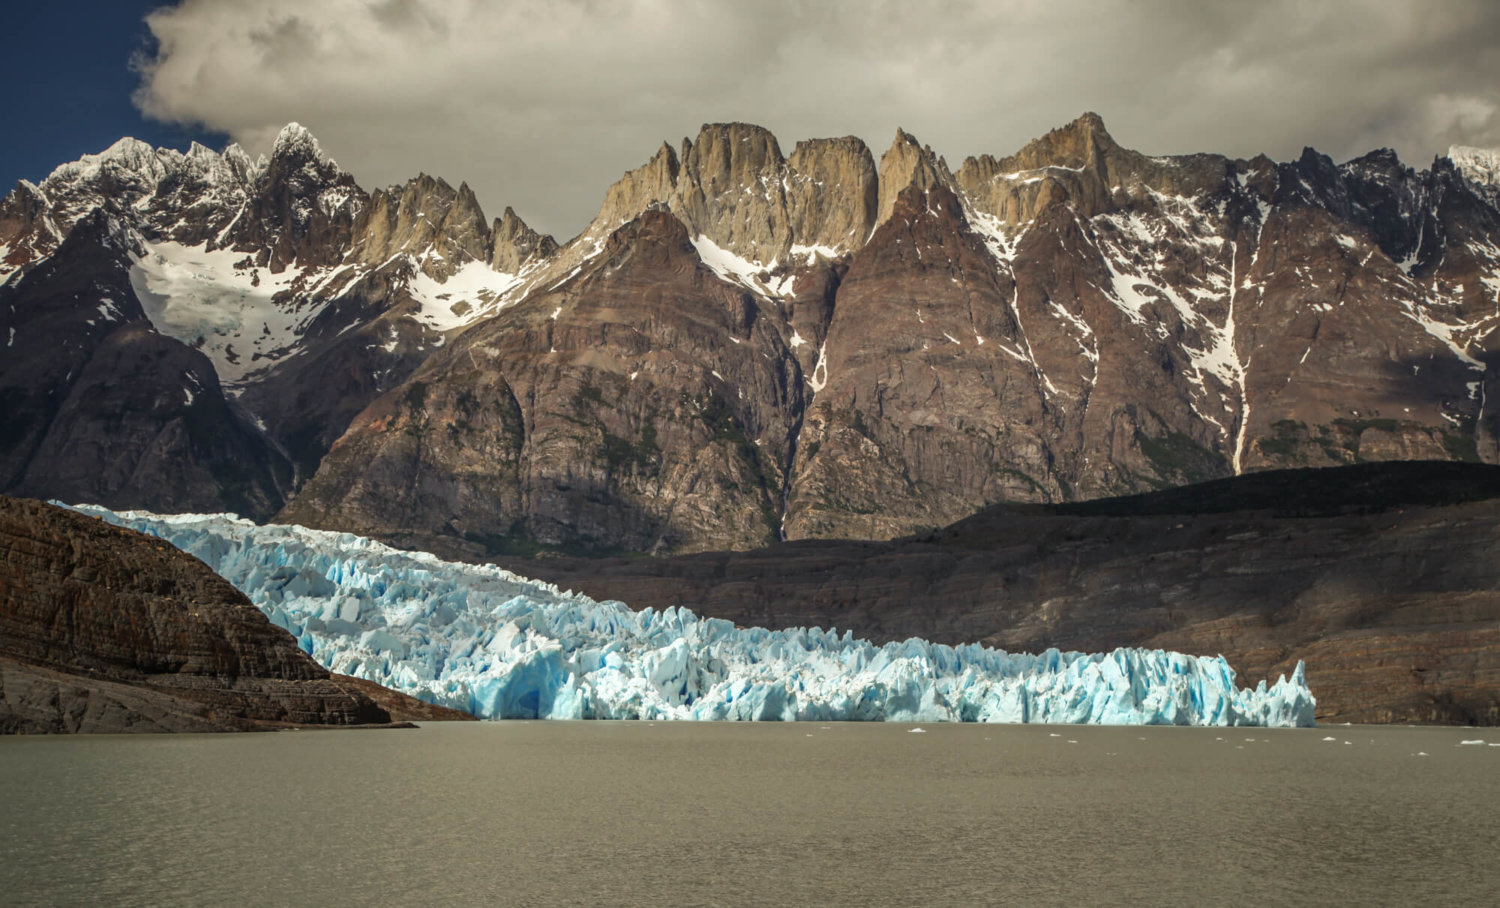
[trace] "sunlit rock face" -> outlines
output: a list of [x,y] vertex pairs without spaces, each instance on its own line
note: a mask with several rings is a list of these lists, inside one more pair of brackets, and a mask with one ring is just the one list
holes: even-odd
[[[170,510],[182,508],[125,481],[80,496],[75,475],[131,476],[140,458],[183,469],[203,506],[345,530],[467,558],[531,553],[694,552],[805,538],[896,538],[953,522],[994,503],[1087,500],[1272,468],[1424,459],[1496,461],[1497,411],[1487,404],[1500,315],[1500,199],[1493,151],[1461,148],[1417,171],[1382,149],[1340,165],[1311,149],[1288,163],[1213,155],[1151,156],[1119,146],[1096,114],[1086,114],[1005,156],[970,156],[956,169],[904,130],[878,156],[858,137],[800,140],[788,155],[765,128],[717,122],[657,152],[606,190],[598,216],[566,244],[535,233],[512,211],[488,221],[468,187],[425,174],[392,188],[361,189],[304,128],[288,125],[265,160],[196,146],[184,154],[125,139],[0,199],[0,337],[15,362],[91,346],[89,315],[112,301],[175,352],[160,358],[99,359],[102,380],[176,392],[187,370],[207,389],[203,355],[227,404],[195,425],[221,448],[145,434],[119,447],[61,417],[80,373],[0,366],[0,395],[27,401],[28,427],[0,435],[0,489]],[[65,247],[74,285],[45,286],[57,272]],[[117,255],[100,246],[109,235],[129,237]],[[205,474],[205,458],[233,464]]]

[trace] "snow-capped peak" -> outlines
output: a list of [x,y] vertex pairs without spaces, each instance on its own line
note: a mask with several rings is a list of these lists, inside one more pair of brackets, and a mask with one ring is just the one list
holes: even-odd
[[309,130],[294,121],[281,128],[273,145],[271,155],[272,159],[293,156],[306,156],[320,162],[337,164],[324,153],[318,141]]
[[1500,186],[1500,149],[1490,149],[1467,146],[1453,145],[1448,152],[1448,157],[1459,171],[1469,182],[1479,185]]
[[44,206],[50,204],[45,193],[37,185],[26,179],[20,179],[17,184],[16,189],[21,192],[31,197]]
[[45,184],[95,178],[106,167],[132,172],[153,183],[165,175],[165,167],[159,159],[157,149],[145,142],[131,137],[126,137],[119,140],[100,153],[83,155],[79,160],[60,165],[48,177]]

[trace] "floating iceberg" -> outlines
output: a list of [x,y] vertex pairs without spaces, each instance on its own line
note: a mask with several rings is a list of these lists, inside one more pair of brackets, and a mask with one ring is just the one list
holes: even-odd
[[619,602],[599,602],[489,566],[448,563],[428,554],[401,551],[355,535],[286,526],[261,526],[225,515],[161,516],[84,506],[77,510],[163,539],[198,558],[233,583],[323,666],[486,718],[774,720],[1312,726],[1314,706],[1302,666],[1269,688],[1240,689],[1226,660],[1125,648],[1106,654],[1012,654],[978,645],[948,646],[915,639],[880,646],[832,630],[743,628],[678,608],[636,611]]

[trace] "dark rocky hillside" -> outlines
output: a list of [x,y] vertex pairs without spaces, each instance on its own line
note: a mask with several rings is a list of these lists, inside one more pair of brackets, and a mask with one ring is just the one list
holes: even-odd
[[354,726],[420,719],[472,718],[354,679],[330,674],[299,649],[290,634],[272,625],[244,596],[198,561],[161,541],[39,502],[0,497],[0,733],[240,731],[302,726]]
[[998,506],[939,531],[890,542],[799,541],[742,553],[707,553],[664,559],[525,559],[504,562],[511,569],[595,596],[619,598],[638,608],[678,605],[747,625],[840,627],[880,641],[916,636],[952,643],[977,640],[1010,650],[1106,650],[1123,645],[1225,655],[1246,683],[1272,679],[1305,659],[1320,721],[1500,724],[1500,467],[1444,463],[1394,463],[1265,473],[1136,497],[1052,506]]

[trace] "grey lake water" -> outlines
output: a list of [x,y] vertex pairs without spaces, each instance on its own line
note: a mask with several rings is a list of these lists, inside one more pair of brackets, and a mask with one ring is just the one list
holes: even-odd
[[628,722],[500,722],[424,726],[419,729],[226,735],[0,739],[0,903],[120,905],[286,904],[721,905],[1373,905],[1500,904],[1500,745],[1500,730],[1339,727],[1300,730],[1055,727],[841,724],[684,724]]

